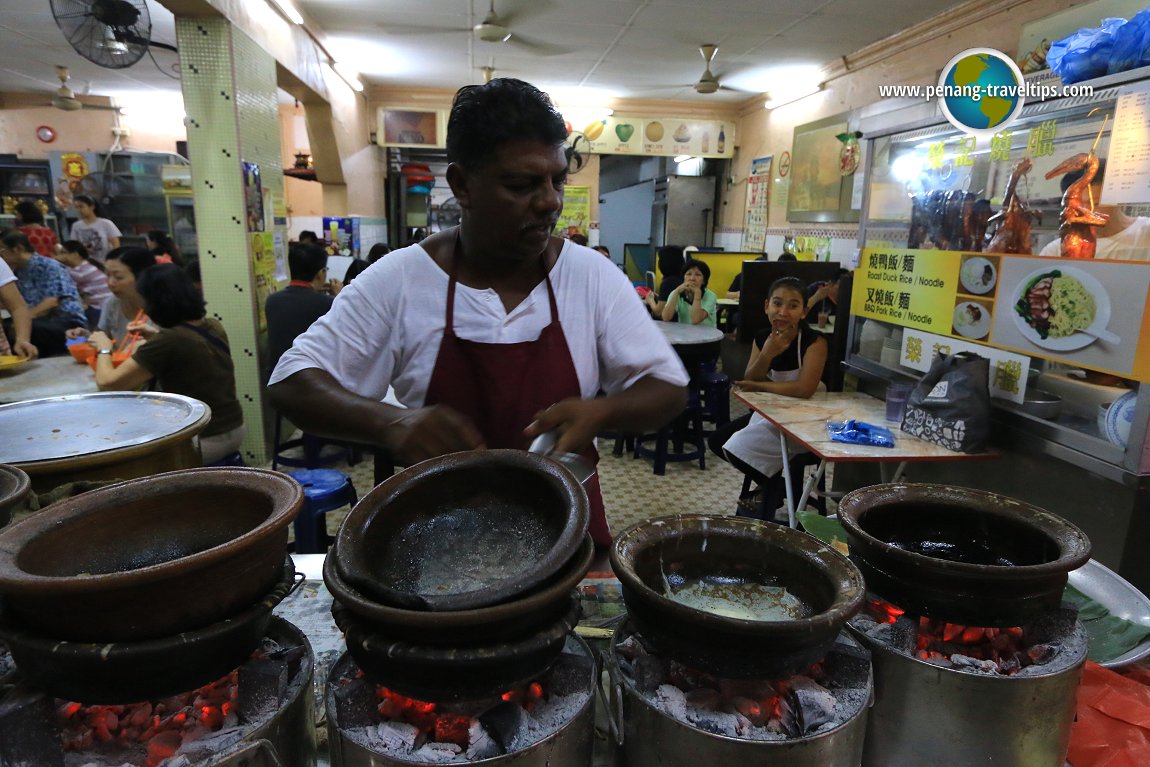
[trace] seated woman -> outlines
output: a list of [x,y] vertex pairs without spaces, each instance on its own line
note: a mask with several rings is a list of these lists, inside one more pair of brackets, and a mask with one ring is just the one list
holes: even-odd
[[[203,401],[211,408],[211,420],[199,438],[204,465],[210,465],[237,451],[244,437],[243,415],[236,394],[234,368],[225,331],[215,319],[205,317],[205,303],[184,271],[174,264],[161,264],[142,271],[136,284],[147,314],[160,328],[123,363],[114,368],[111,356],[114,341],[103,332],[93,333],[89,340],[97,349],[96,382],[101,390],[133,390],[155,380],[160,390],[185,395]],[[141,323],[132,323],[132,329],[148,335],[149,329]]]
[[644,301],[653,317],[661,320],[663,310],[672,290],[682,282],[682,274],[685,263],[684,251],[681,246],[673,245],[666,245],[659,248],[657,255],[657,262],[662,278],[657,290],[644,296]]
[[667,321],[676,320],[680,323],[716,327],[717,297],[707,286],[710,278],[710,270],[708,265],[702,261],[688,260],[684,266],[682,283],[672,290],[662,310],[662,320]]
[[[108,288],[112,295],[104,301],[96,328],[106,334],[118,345],[130,334],[129,324],[133,322],[144,322],[147,330],[154,332],[156,328],[146,325],[147,317],[142,314],[144,302],[136,288],[137,277],[146,269],[157,264],[154,254],[143,248],[126,246],[113,249],[108,255],[104,265]],[[66,332],[69,338],[87,337],[88,331],[82,328],[74,328]]]
[[102,308],[106,301],[112,297],[108,284],[105,265],[89,257],[87,250],[79,241],[68,240],[58,247],[54,257],[65,266],[77,287],[90,327],[97,327],[100,318]]
[[[744,378],[734,384],[744,391],[762,391],[808,399],[819,389],[828,351],[826,339],[802,321],[807,311],[805,285],[795,277],[783,277],[772,283],[765,308],[770,324],[756,335]],[[763,416],[753,412],[748,418],[730,422],[733,427],[743,426],[720,443],[729,462],[757,483],[759,492],[777,492],[782,466],[782,457],[779,433]],[[757,504],[747,503],[749,514],[744,514],[744,505],[741,501],[739,514],[757,516]],[[712,439],[712,449],[720,446]]]

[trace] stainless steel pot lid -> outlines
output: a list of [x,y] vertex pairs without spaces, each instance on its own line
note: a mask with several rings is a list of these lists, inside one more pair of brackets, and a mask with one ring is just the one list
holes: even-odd
[[23,464],[72,458],[146,444],[191,429],[201,430],[210,420],[211,412],[207,405],[195,399],[181,395],[157,392],[102,392],[24,401],[0,406],[0,431],[5,437],[0,443],[0,463]]

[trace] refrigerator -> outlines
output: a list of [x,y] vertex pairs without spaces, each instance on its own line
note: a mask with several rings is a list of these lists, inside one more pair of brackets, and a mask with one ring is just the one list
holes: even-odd
[[705,176],[684,176],[671,175],[656,178],[651,223],[651,245],[656,247],[668,244],[686,246],[708,247],[712,244],[715,207],[715,177]]

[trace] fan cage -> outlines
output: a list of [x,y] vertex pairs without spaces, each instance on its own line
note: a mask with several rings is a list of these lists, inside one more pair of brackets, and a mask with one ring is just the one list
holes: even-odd
[[105,68],[122,69],[134,65],[148,52],[151,36],[150,14],[144,0],[49,0],[55,21],[74,50],[84,58]]

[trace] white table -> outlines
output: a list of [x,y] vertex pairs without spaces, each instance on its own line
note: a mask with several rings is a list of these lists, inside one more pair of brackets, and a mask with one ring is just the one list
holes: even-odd
[[712,327],[674,322],[657,321],[656,323],[667,339],[674,346],[687,346],[716,343],[723,339],[724,333],[719,329]]
[[94,373],[88,365],[77,362],[69,355],[34,360],[14,368],[0,372],[0,404],[7,404],[34,399],[99,392],[94,377]]

